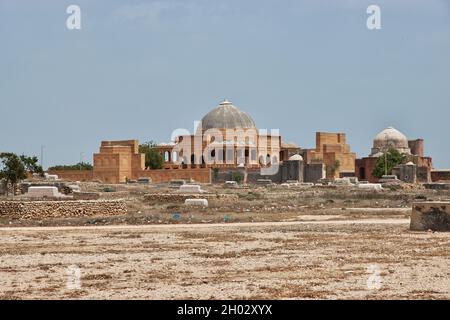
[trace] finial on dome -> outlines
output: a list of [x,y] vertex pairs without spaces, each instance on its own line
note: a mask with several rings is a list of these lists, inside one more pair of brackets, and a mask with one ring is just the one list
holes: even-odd
[[225,99],[219,104],[222,105],[231,105],[232,103],[226,99]]

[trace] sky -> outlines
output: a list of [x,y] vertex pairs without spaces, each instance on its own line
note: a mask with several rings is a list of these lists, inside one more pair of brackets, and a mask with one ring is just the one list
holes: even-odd
[[[93,0],[42,0],[38,1],[0,0],[0,150],[39,156],[43,145],[45,167],[58,164],[75,164],[81,159],[92,163],[92,154],[98,151],[101,140],[137,139],[141,141],[168,142],[174,129],[183,128],[193,131],[194,123],[226,98],[240,109],[250,114],[260,129],[279,129],[284,141],[293,142],[304,148],[315,147],[315,131],[344,132],[353,151],[360,157],[369,155],[374,135],[388,126],[394,126],[410,139],[424,138],[426,155],[433,156],[434,168],[450,168],[450,0],[177,0],[143,1]],[[66,25],[68,5],[78,5],[81,10],[81,29],[69,30]],[[367,6],[377,4],[381,11],[381,29],[369,30],[366,23],[368,17]]]

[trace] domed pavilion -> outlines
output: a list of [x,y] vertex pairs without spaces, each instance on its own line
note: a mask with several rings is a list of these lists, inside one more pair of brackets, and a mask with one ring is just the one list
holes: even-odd
[[290,156],[298,153],[299,149],[296,145],[282,143],[280,134],[276,133],[260,131],[251,116],[245,112],[240,110],[231,102],[225,99],[216,107],[203,116],[194,134],[177,136],[170,144],[158,144],[155,149],[163,155],[165,168],[208,167],[219,168],[228,167],[233,168],[241,167],[254,168],[270,166],[284,160],[288,160]]

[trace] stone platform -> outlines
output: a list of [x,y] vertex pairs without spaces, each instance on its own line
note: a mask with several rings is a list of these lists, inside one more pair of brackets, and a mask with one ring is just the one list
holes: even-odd
[[450,200],[448,201],[418,202],[413,204],[412,212],[411,216],[410,229],[414,231],[425,231],[429,230],[438,231],[450,231]]

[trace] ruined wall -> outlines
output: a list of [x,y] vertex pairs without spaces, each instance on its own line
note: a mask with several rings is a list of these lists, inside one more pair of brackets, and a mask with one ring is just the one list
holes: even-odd
[[450,170],[432,170],[431,173],[431,179],[433,182],[444,181],[450,181]]
[[378,178],[372,175],[372,173],[375,167],[378,158],[372,157],[366,157],[361,159],[357,159],[355,162],[355,173],[358,179],[358,180],[363,181],[361,180],[366,180],[371,183],[373,183],[378,182]]
[[65,180],[74,181],[92,181],[93,179],[93,170],[49,170],[48,173],[52,175],[54,174],[58,176],[58,178]]
[[311,163],[313,164],[307,164],[305,165],[304,176],[304,182],[317,182],[317,181],[326,177],[325,166],[325,164],[321,163],[315,163],[317,164]]
[[[193,180],[202,183],[211,183],[211,173],[209,168],[190,168],[182,169],[177,169],[137,170],[132,171],[127,178],[132,180],[136,180],[143,177],[151,178],[153,183],[169,182],[173,179],[178,179]],[[91,170],[53,170],[48,172],[51,174],[57,174],[59,178],[71,181],[89,181],[98,180],[105,183],[118,183],[125,182],[120,179],[119,171],[113,169],[109,170],[103,167],[99,172],[98,169],[95,173]],[[111,154],[112,157],[117,155]]]
[[283,161],[279,166],[277,170],[273,168],[276,172],[272,175],[268,175],[262,174],[261,168],[247,168],[246,170],[243,168],[222,168],[213,170],[212,177],[212,181],[215,183],[223,183],[226,181],[230,181],[234,180],[234,175],[239,172],[243,177],[247,175],[246,179],[248,183],[257,183],[261,179],[268,179],[275,183],[282,183],[288,180],[296,180],[303,183],[304,172],[304,168],[303,161],[291,160],[287,161]]
[[126,214],[127,210],[125,202],[122,200],[88,200],[66,201],[19,201],[12,200],[8,201],[0,201],[0,216],[7,216],[18,219],[36,219],[49,218],[72,217],[94,216],[105,215],[119,215]]
[[431,182],[431,171],[429,167],[417,167],[417,182],[426,183]]
[[197,182],[204,183],[211,183],[211,168],[188,168],[184,169],[178,168],[180,169],[157,169],[141,170],[133,173],[132,179],[136,180],[140,178],[145,177],[151,178],[153,183],[169,182],[175,179],[193,180]]

